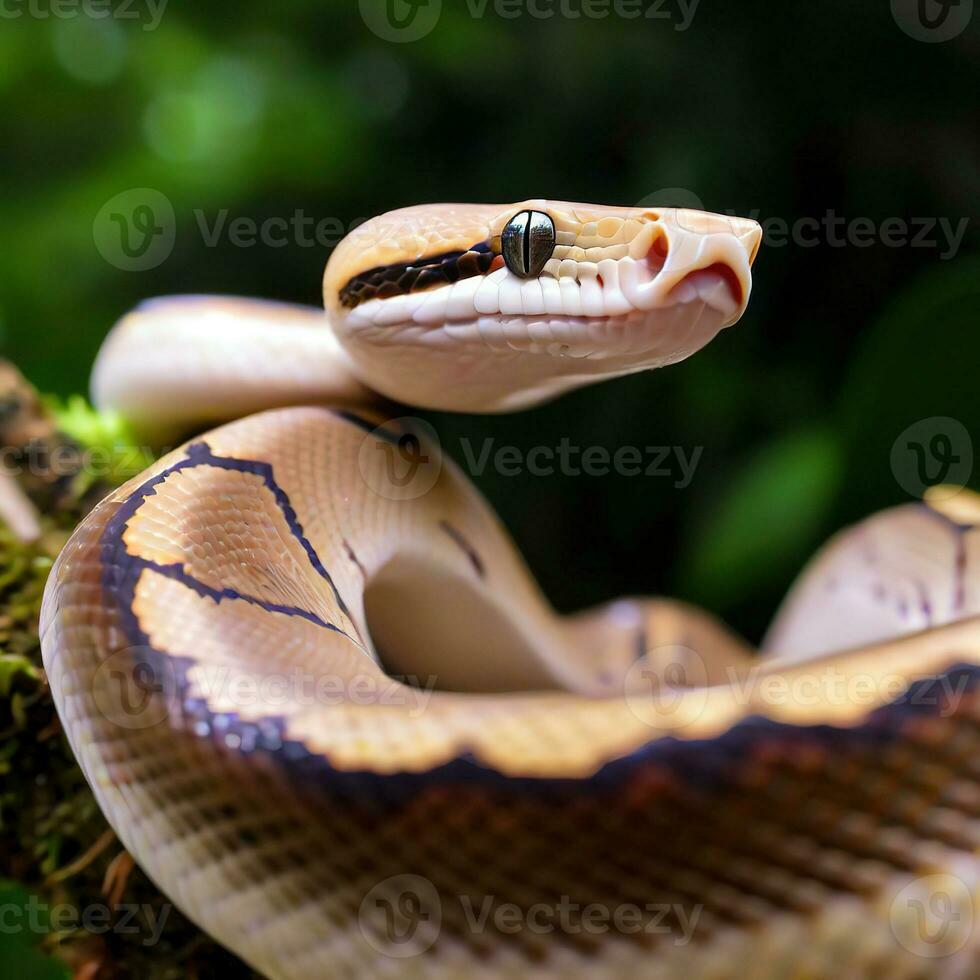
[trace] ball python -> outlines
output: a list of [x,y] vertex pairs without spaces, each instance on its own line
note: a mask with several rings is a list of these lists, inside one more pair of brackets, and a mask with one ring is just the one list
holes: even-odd
[[336,247],[324,271],[324,311],[254,300],[200,296],[152,299],[124,317],[109,334],[93,368],[92,397],[158,444],[191,436],[96,506],[64,548],[47,583],[41,622],[44,665],[65,732],[101,807],[124,845],[178,908],[268,978],[411,976],[875,977],[980,976],[973,913],[980,890],[977,678],[980,659],[980,503],[969,491],[943,487],[838,534],[800,575],[758,651],[705,612],[665,598],[627,598],[564,618],[552,612],[492,511],[420,424],[392,404],[466,412],[512,412],[592,382],[675,363],[697,351],[744,313],[761,234],[756,222],[692,211],[529,200],[511,205],[437,205],[398,210],[360,225]]

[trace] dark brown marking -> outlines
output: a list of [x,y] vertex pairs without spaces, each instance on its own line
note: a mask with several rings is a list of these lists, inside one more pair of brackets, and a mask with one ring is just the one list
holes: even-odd
[[956,536],[956,549],[954,561],[954,585],[953,608],[954,612],[961,613],[965,607],[966,591],[967,552],[966,548],[965,535],[961,533]]
[[461,549],[465,553],[477,574],[481,579],[486,577],[486,571],[484,563],[473,547],[461,532],[447,521],[441,520],[438,524]]
[[341,289],[339,295],[342,306],[353,308],[361,303],[374,298],[384,299],[438,287],[489,272],[496,254],[487,243],[476,243],[465,251],[454,251],[421,258],[409,263],[397,263],[375,267],[353,276]]
[[362,578],[366,579],[366,572],[364,568],[353,549],[347,540],[343,538],[343,545],[348,557],[357,568],[361,574]]
[[634,639],[634,661],[641,661],[647,656],[649,640],[646,625],[644,624],[639,627]]

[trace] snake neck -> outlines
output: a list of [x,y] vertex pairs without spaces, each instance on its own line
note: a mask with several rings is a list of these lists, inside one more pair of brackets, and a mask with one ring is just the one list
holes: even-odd
[[393,410],[384,398],[361,381],[348,354],[338,342],[323,313],[315,308],[257,300],[215,296],[176,296],[144,302],[115,325],[100,350],[91,377],[92,402],[100,409],[124,416],[131,429],[154,446],[169,446],[207,427],[269,409],[299,405],[333,405],[372,410],[383,415]]

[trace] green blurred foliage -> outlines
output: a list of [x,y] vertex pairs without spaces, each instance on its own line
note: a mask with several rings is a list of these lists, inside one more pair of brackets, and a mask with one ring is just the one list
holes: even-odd
[[[180,292],[234,292],[316,303],[327,247],[301,245],[237,247],[225,235],[209,246],[200,223],[304,214],[348,227],[365,216],[419,201],[516,200],[531,196],[632,204],[666,187],[686,188],[712,209],[792,222],[833,212],[848,219],[973,218],[980,195],[975,97],[978,87],[977,26],[945,44],[918,43],[897,27],[887,4],[700,3],[688,31],[662,20],[505,18],[444,0],[436,28],[418,42],[391,44],[368,30],[356,3],[172,2],[156,27],[123,19],[7,19],[0,34],[0,138],[4,178],[0,217],[8,247],[0,267],[0,325],[4,349],[42,389],[64,396],[84,390],[90,363],[107,326],[144,296]],[[508,477],[488,472],[478,478],[558,607],[566,610],[624,593],[673,592],[711,605],[751,636],[758,638],[782,592],[813,546],[844,522],[908,498],[890,470],[889,451],[896,436],[915,418],[951,414],[973,431],[977,420],[977,228],[971,225],[954,258],[936,247],[780,244],[772,234],[757,263],[755,294],[743,321],[686,364],[586,390],[529,413],[503,418],[437,417],[445,446],[459,459],[460,438],[529,447],[570,439],[578,445],[704,447],[695,476],[686,489],[660,477]],[[176,246],[166,262],[144,272],[122,272],[101,257],[93,242],[93,220],[111,197],[138,186],[162,191],[176,212]]]
[[[37,948],[42,934],[50,930],[45,915],[32,910],[29,893],[16,883],[0,880],[0,908],[5,912],[5,926],[0,932],[0,975],[7,977],[23,977],[32,980],[67,980],[70,974],[66,966],[58,960],[43,953]],[[38,927],[38,932],[34,933],[29,929],[13,929],[15,923],[32,923]]]
[[691,591],[702,590],[712,608],[732,608],[756,595],[760,586],[777,589],[784,585],[798,555],[815,544],[840,485],[841,474],[839,444],[831,431],[799,429],[766,445],[736,472],[725,496],[720,499],[716,512],[698,524],[681,570],[681,584]]

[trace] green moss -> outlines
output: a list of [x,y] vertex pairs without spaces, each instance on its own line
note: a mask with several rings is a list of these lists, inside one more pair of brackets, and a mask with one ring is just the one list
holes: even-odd
[[53,417],[57,429],[82,447],[83,466],[80,472],[79,492],[84,492],[96,479],[112,484],[120,484],[142,471],[152,459],[148,449],[140,447],[133,431],[124,418],[117,413],[96,410],[82,395],[73,395],[64,400],[51,396],[44,399],[44,404]]
[[[0,906],[6,915],[0,933],[0,975],[28,978],[52,978],[73,975],[98,980],[120,978],[250,977],[254,974],[188,922],[130,861],[104,820],[62,732],[43,672],[38,631],[38,617],[46,578],[72,527],[86,509],[93,484],[81,479],[55,512],[43,515],[44,534],[38,543],[25,545],[0,525]],[[70,409],[72,434],[80,444],[122,445],[120,429],[74,400]],[[138,908],[136,931],[121,928],[122,905]],[[17,910],[31,902],[43,912],[29,926]],[[82,921],[85,913],[96,916],[97,929]],[[157,939],[150,942],[161,919],[165,924]]]

